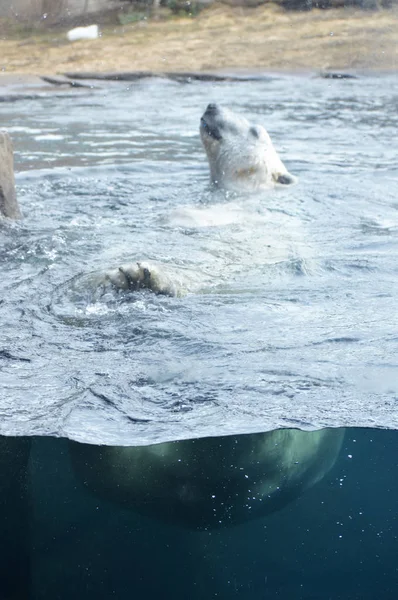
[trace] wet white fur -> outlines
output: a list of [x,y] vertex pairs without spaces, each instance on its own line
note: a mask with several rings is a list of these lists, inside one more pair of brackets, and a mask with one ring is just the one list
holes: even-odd
[[[208,158],[212,183],[220,187],[231,189],[247,189],[254,190],[274,185],[280,176],[287,176],[293,184],[296,180],[288,171],[278,155],[264,126],[251,124],[248,120],[226,108],[218,107],[215,115],[205,113],[203,116],[207,119],[213,119],[222,126],[222,139],[218,140],[208,134],[206,129],[201,125],[200,132],[202,141]],[[257,134],[257,138],[252,134],[253,129]]]
[[[292,183],[296,180],[288,171],[280,159],[266,130],[261,125],[252,125],[244,118],[227,109],[214,105],[209,105],[202,118],[200,132],[209,163],[212,183],[220,187],[245,190],[252,192],[277,183],[279,178],[283,178],[283,183]],[[292,230],[292,219],[287,219],[285,215],[270,214],[260,215],[255,211],[245,210],[236,203],[225,203],[205,208],[187,207],[170,216],[170,224],[177,226],[225,226],[232,223],[250,223],[253,230],[251,237],[256,245],[256,255],[259,262],[274,264],[284,260],[291,254],[289,234]],[[196,291],[206,284],[204,273],[182,273],[177,269],[172,269],[172,273],[163,265],[133,263],[108,272],[102,280],[102,285],[109,286],[122,290],[133,290],[148,289],[158,294],[177,296],[183,295],[188,291]],[[254,262],[249,247],[246,252],[235,257],[230,263],[237,264],[244,270],[250,266],[245,264],[245,254],[251,256],[249,263]],[[226,264],[217,275],[212,269],[212,280],[218,280],[227,275],[228,268]],[[262,223],[261,238],[265,242],[258,244],[258,228]],[[245,199],[245,206],[250,205],[250,199]],[[272,242],[276,230],[278,233],[277,239]],[[217,132],[216,138],[210,131]]]

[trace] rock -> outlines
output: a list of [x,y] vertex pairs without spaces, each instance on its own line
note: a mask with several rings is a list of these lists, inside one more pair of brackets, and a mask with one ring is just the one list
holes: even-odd
[[13,149],[11,140],[7,132],[0,132],[0,215],[10,218],[15,219],[21,218],[21,214],[16,197],[14,177],[13,156]]
[[0,103],[6,103],[27,100],[40,99],[50,94],[55,97],[61,97],[75,92],[78,93],[93,88],[92,83],[81,83],[75,82],[60,76],[35,76],[23,74],[0,74]]
[[45,82],[57,86],[62,86],[75,87],[82,88],[93,89],[92,85],[81,83],[71,80],[63,76],[58,75],[54,76],[41,76],[41,79]]
[[351,73],[347,73],[329,72],[326,71],[324,72],[319,73],[319,77],[326,79],[358,79],[358,76],[355,75]]
[[67,72],[63,73],[64,77],[74,80],[89,80],[112,81],[137,81],[141,79],[151,77],[153,76],[152,72],[146,71],[139,71],[135,72],[110,72],[106,73],[96,72]]
[[238,76],[225,74],[225,75],[215,73],[195,72],[174,72],[140,71],[135,71],[131,72],[110,72],[106,73],[90,72],[65,72],[63,76],[72,80],[90,80],[113,81],[137,81],[146,78],[157,77],[170,79],[182,83],[189,83],[193,81],[216,82],[228,81],[229,82],[240,82],[260,80],[267,81],[271,79],[268,75],[262,75]]

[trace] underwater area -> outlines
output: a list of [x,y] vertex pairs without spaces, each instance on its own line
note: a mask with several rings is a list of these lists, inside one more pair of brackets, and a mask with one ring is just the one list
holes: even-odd
[[[0,221],[0,410],[2,505],[0,579],[0,599],[126,598],[321,600],[395,600],[398,593],[398,454],[398,323],[398,169],[396,158],[398,83],[395,75],[375,74],[346,79],[275,74],[254,80],[186,83],[153,77],[134,82],[93,82],[93,87],[0,102],[0,122],[14,140],[17,192],[24,219],[16,222]],[[209,169],[199,136],[199,119],[209,102],[217,102],[266,127],[289,172],[298,177],[297,185],[252,193],[215,191],[209,187]],[[147,291],[111,292],[92,285],[100,273],[137,260],[153,262],[187,287],[182,297],[159,296]]]

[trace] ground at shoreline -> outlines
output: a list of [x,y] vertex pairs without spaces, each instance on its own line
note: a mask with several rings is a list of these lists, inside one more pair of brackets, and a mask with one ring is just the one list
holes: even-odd
[[251,10],[218,5],[203,11],[195,18],[170,18],[166,20],[145,20],[131,25],[104,28],[100,39],[70,43],[66,41],[65,30],[53,30],[23,38],[0,39],[0,69],[5,73],[35,74],[39,75],[83,71],[207,71],[221,69],[306,70],[334,70],[357,69],[395,70],[398,66],[398,11],[385,10],[377,12],[367,12],[350,9],[315,10],[308,12],[287,12],[275,5],[266,5]]

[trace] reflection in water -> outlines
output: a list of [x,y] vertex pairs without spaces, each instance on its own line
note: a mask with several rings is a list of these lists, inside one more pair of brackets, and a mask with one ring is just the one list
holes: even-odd
[[261,517],[281,508],[323,477],[334,464],[342,443],[345,430],[331,429],[310,432],[284,429],[265,433],[247,435],[196,439],[143,447],[101,447],[70,442],[74,466],[80,480],[97,495],[152,517],[164,519],[172,524],[186,525],[195,529],[202,528],[206,530],[223,527]]
[[[98,475],[97,465],[89,461],[84,465],[81,447],[72,467],[67,440],[52,438],[34,438],[28,471],[29,495],[27,500],[25,481],[30,442],[28,438],[1,438],[2,517],[1,522],[1,598],[17,600],[68,600],[72,597],[94,600],[116,597],[121,600],[171,598],[177,600],[213,598],[221,600],[263,598],[274,600],[395,600],[398,578],[396,562],[398,486],[396,449],[397,431],[347,429],[338,459],[333,468],[323,479],[281,510],[239,525],[210,531],[196,531],[140,515],[141,510],[126,510],[115,503],[85,490],[81,477],[84,472],[91,481]],[[232,464],[238,464],[236,452],[231,442],[248,447],[249,435],[229,440],[214,439],[212,472],[225,472],[229,452]],[[157,455],[150,449],[142,465],[162,483],[160,469],[149,471],[151,454],[156,464],[164,451]],[[230,507],[242,515],[243,488],[237,484],[237,507],[229,497]],[[242,472],[250,477],[257,466],[249,460]],[[153,501],[160,507],[166,491],[159,487],[160,493]],[[192,472],[201,473],[191,454]],[[76,460],[82,461],[78,479],[75,474]],[[100,463],[102,449],[92,448]],[[229,450],[221,461],[219,447]],[[148,511],[155,517],[153,502]],[[109,496],[117,494],[110,488]]]

